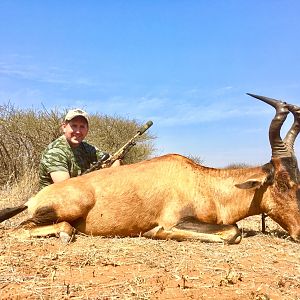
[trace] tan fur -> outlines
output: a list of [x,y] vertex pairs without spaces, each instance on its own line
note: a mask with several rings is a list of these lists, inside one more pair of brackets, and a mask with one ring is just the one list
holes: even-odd
[[[79,231],[90,235],[113,236],[137,236],[145,233],[159,226],[169,233],[164,235],[166,239],[171,237],[169,230],[176,228],[177,223],[186,217],[193,217],[202,223],[221,224],[234,224],[245,217],[264,212],[264,202],[271,202],[269,189],[262,189],[260,193],[255,189],[241,189],[235,186],[250,179],[259,181],[261,187],[266,179],[268,174],[260,167],[240,170],[211,169],[196,164],[190,160],[180,155],[168,155],[130,165],[96,171],[86,175],[51,185],[45,188],[27,202],[29,212],[34,216],[35,212],[44,207],[52,208],[58,218],[52,222],[67,221]],[[185,230],[175,236],[173,231],[173,238],[182,240],[184,235],[188,239],[196,236]],[[231,237],[219,235],[216,240],[227,240],[233,237],[231,233]]]
[[[248,216],[266,212],[282,226],[288,230],[292,236],[298,238],[298,232],[300,224],[299,212],[295,214],[291,225],[288,219],[282,217],[283,204],[277,201],[279,196],[273,188],[265,183],[269,174],[261,167],[237,170],[214,169],[203,167],[180,155],[171,154],[135,164],[114,168],[104,169],[48,186],[41,191],[26,203],[32,218],[23,223],[33,223],[38,226],[47,225],[44,229],[29,229],[31,236],[46,235],[50,233],[56,233],[62,227],[58,226],[52,228],[50,224],[62,222],[67,222],[83,233],[90,235],[113,236],[137,236],[142,235],[153,238],[192,239],[215,242],[226,241],[230,243],[240,242],[240,236],[234,224],[238,221]],[[187,217],[191,217],[196,221],[193,225],[195,230],[177,225]],[[219,232],[205,232],[202,225],[206,223],[213,224],[220,224]],[[70,229],[65,233],[70,237]],[[221,228],[222,223],[227,226]],[[290,208],[295,211],[295,206]],[[51,217],[53,222],[48,222]],[[288,214],[293,215],[290,210]]]

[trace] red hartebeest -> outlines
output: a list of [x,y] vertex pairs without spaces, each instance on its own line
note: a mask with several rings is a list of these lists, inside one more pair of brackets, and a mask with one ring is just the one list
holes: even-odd
[[[28,236],[42,236],[50,234],[60,234],[63,240],[69,241],[75,229],[85,234],[107,236],[144,236],[150,238],[184,240],[193,239],[200,241],[238,243],[241,239],[241,234],[235,223],[248,216],[265,213],[284,228],[294,240],[300,240],[300,193],[299,184],[300,176],[293,148],[294,142],[300,130],[300,107],[262,96],[248,94],[273,106],[277,112],[270,125],[269,136],[272,152],[271,162],[259,167],[244,169],[216,169],[200,166],[184,156],[171,154],[134,164],[113,168],[104,169],[48,186],[19,207],[3,209],[0,213],[0,222],[11,217],[28,208],[31,217],[20,225],[26,230],[21,234]],[[289,112],[294,115],[294,122],[284,139],[280,138],[280,130]]]

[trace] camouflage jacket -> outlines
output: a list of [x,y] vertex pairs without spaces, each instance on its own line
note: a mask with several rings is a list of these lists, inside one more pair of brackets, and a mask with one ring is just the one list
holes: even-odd
[[95,147],[91,145],[86,142],[82,142],[77,148],[71,148],[64,135],[57,139],[48,145],[48,146],[43,153],[40,163],[39,174],[39,179],[40,189],[53,183],[50,173],[56,171],[65,171],[69,173],[70,177],[75,177],[82,174],[86,170],[91,167],[92,164],[99,160],[106,152],[101,151]]

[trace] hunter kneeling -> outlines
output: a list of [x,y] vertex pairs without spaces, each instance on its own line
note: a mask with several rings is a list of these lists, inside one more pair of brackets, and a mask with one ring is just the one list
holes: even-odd
[[[73,109],[68,112],[65,117],[61,127],[64,134],[48,145],[44,152],[43,152],[40,164],[39,179],[40,189],[41,189],[53,183],[60,182],[67,179],[81,175],[97,162],[109,157],[109,154],[100,150],[96,147],[84,141],[89,131],[89,118],[87,113],[80,109]],[[116,160],[111,166],[118,166],[121,164],[120,160]]]

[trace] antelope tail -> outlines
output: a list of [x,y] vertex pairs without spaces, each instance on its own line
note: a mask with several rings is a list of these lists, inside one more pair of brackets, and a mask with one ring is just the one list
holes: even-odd
[[26,205],[23,204],[17,207],[11,208],[6,208],[2,210],[0,210],[0,223],[20,213],[28,208]]

